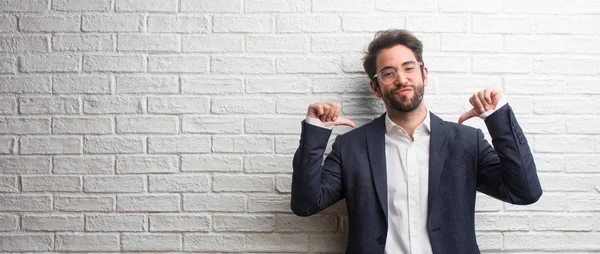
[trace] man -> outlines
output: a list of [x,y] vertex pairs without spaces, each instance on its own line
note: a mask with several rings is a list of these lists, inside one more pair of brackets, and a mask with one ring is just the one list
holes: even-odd
[[[475,237],[474,217],[476,190],[511,204],[530,204],[536,202],[542,193],[533,158],[525,137],[510,107],[502,98],[502,93],[497,89],[486,89],[474,94],[470,99],[473,108],[461,116],[458,124],[444,121],[429,111],[423,102],[424,88],[428,83],[428,70],[422,59],[423,45],[417,38],[405,30],[379,31],[369,46],[363,65],[371,80],[370,86],[376,96],[385,102],[386,113],[373,121],[336,138],[331,151],[322,165],[323,155],[333,126],[342,125],[356,126],[350,119],[339,118],[340,105],[336,103],[314,103],[309,106],[306,120],[302,124],[300,145],[294,157],[291,208],[299,216],[310,216],[345,198],[349,220],[347,253],[480,253]],[[496,150],[485,140],[481,130],[461,125],[463,121],[474,116],[479,116],[484,119]]]

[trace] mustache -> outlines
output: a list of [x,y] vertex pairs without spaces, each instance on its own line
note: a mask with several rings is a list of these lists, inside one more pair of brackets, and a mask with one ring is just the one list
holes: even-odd
[[400,90],[407,88],[411,88],[416,91],[416,86],[414,85],[403,85],[399,87],[392,90],[391,93],[394,93]]

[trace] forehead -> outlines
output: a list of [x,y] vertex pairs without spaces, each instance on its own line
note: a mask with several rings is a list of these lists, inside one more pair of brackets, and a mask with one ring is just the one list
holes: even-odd
[[396,45],[396,46],[389,48],[384,49],[379,52],[376,58],[376,66],[378,71],[387,66],[391,66],[396,67],[401,65],[405,62],[410,61],[417,61],[415,56],[413,52],[407,47],[403,45]]

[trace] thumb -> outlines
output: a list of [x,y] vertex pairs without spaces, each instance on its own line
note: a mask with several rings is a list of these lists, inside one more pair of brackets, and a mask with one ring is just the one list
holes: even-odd
[[351,127],[354,128],[356,127],[355,123],[349,119],[343,118],[337,118],[336,121],[332,122],[324,122],[325,127],[335,126],[342,125],[346,125]]
[[472,109],[466,112],[459,117],[458,124],[461,124],[468,119],[480,115],[477,112],[475,108]]

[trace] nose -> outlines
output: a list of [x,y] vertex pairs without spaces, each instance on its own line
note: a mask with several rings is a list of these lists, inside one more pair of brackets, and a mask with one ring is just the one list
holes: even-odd
[[408,80],[406,76],[402,71],[398,71],[397,73],[397,77],[396,81],[403,85],[408,83]]

